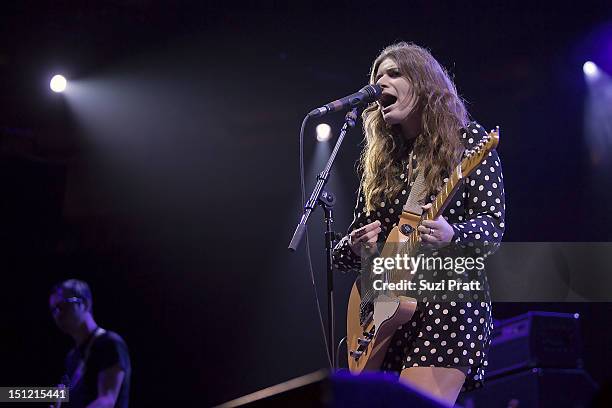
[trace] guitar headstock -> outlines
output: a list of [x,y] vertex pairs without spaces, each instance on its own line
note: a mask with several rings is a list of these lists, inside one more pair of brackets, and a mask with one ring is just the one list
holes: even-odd
[[485,158],[489,153],[491,151],[496,148],[499,142],[499,125],[496,129],[492,130],[485,136],[481,140],[475,147],[466,152],[466,156],[461,163],[461,169],[462,177],[467,177]]

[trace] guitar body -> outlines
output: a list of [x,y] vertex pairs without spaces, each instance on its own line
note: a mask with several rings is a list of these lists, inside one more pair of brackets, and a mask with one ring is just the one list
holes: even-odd
[[[374,301],[374,310],[371,317],[361,324],[360,309],[362,301],[361,292],[361,282],[359,277],[353,285],[349,299],[347,314],[347,342],[349,371],[356,374],[366,370],[379,370],[389,347],[390,342],[395,332],[399,326],[408,322],[413,316],[417,306],[417,301],[413,298],[404,296],[380,295]],[[408,237],[400,232],[401,225],[406,224],[415,229],[421,217],[404,211],[400,218],[399,227],[394,227],[388,237],[381,253],[381,257],[393,256],[398,245]]]
[[[389,291],[376,291],[372,292],[373,288],[365,288],[363,293],[359,277],[354,284],[349,299],[347,315],[347,335],[348,365],[351,372],[356,374],[366,370],[380,370],[393,336],[398,327],[408,322],[414,315],[417,305],[416,299]],[[431,220],[441,215],[453,196],[463,178],[468,176],[484,159],[489,152],[496,147],[499,141],[499,127],[484,137],[476,147],[466,153],[466,156],[454,170],[425,214],[418,215],[405,211],[401,214],[398,226],[392,229],[379,256],[386,258],[404,254],[413,255],[417,254],[420,240],[417,229],[422,220]],[[409,280],[413,277],[409,272],[391,271],[383,273],[387,282],[394,283],[404,279]]]

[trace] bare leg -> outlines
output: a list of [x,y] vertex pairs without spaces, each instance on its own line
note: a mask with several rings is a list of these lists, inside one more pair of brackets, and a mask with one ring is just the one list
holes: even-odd
[[454,405],[458,395],[464,383],[466,376],[462,370],[457,368],[441,367],[409,367],[401,371],[400,380],[424,392],[450,407]]

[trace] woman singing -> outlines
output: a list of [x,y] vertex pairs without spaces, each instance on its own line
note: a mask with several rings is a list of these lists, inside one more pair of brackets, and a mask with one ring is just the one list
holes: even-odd
[[[459,163],[465,151],[476,145],[486,132],[480,125],[469,121],[465,106],[448,74],[427,50],[410,43],[399,43],[385,48],[372,65],[370,83],[382,86],[382,95],[378,102],[370,105],[363,113],[365,144],[360,160],[361,182],[353,220],[348,233],[334,249],[334,265],[341,270],[360,269],[362,246],[385,241],[392,228],[396,226],[419,171],[430,202]],[[490,296],[486,284],[483,294],[454,302],[419,299],[416,311],[411,320],[398,328],[392,340],[382,369],[399,373],[401,379],[452,406],[460,391],[481,387],[492,327]],[[493,251],[503,237],[505,208],[502,170],[498,154],[494,151],[465,179],[440,217],[430,221],[423,221],[418,228],[423,245],[434,249],[446,247],[450,243],[476,253]]]

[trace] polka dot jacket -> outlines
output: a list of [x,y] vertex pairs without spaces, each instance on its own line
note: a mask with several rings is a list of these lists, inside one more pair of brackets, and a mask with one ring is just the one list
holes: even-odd
[[[491,339],[492,323],[490,297],[487,284],[483,298],[471,301],[437,302],[419,301],[416,311],[411,320],[397,329],[382,367],[386,371],[398,373],[404,368],[418,366],[457,367],[467,373],[463,391],[481,387],[486,362],[486,356]],[[502,168],[496,151],[492,151],[461,185],[442,214],[454,230],[453,242],[459,246],[478,253],[482,247],[484,256],[489,255],[498,247],[504,232],[505,207]],[[348,233],[369,223],[380,220],[382,230],[378,238],[378,242],[384,242],[392,228],[396,226],[413,182],[408,180],[408,169],[406,164],[406,170],[398,177],[407,185],[394,200],[382,202],[372,213],[365,210],[365,199],[360,189],[354,214]],[[361,266],[360,257],[354,254],[348,245],[348,234],[334,247],[333,258],[335,268],[341,271],[359,270]],[[487,132],[479,124],[472,122],[461,133],[461,138],[467,150],[474,147]],[[417,158],[413,156],[413,170],[418,166]]]

